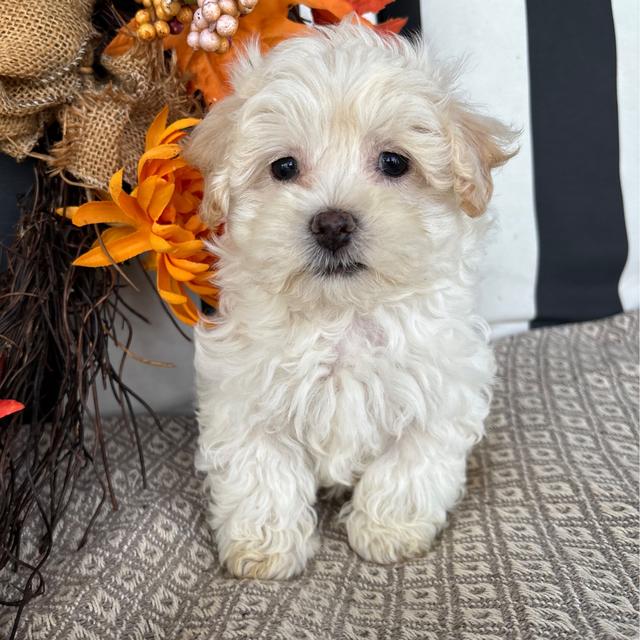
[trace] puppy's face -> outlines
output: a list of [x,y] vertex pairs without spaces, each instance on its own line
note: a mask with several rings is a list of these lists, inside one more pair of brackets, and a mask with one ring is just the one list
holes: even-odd
[[299,304],[368,304],[392,299],[456,274],[464,257],[464,238],[469,235],[468,216],[479,216],[486,208],[492,191],[491,170],[510,157],[502,146],[510,141],[510,132],[499,123],[468,111],[452,94],[448,81],[431,68],[424,47],[395,38],[383,38],[362,27],[344,25],[312,37],[289,39],[264,57],[251,50],[234,72],[234,94],[214,106],[188,142],[185,156],[205,174],[205,196],[201,214],[211,227],[224,220],[227,227],[222,249],[254,284],[274,295],[282,294]]

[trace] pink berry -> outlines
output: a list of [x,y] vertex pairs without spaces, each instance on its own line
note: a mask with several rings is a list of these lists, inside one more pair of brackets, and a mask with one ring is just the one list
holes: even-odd
[[211,52],[216,52],[220,44],[220,37],[214,32],[207,30],[205,30],[199,33],[199,43],[201,48],[206,51]]
[[197,50],[199,47],[199,33],[196,31],[191,30],[187,37],[187,42],[190,47]]
[[192,27],[199,31],[205,29],[208,25],[208,20],[203,16],[202,9],[198,9],[193,13]]
[[210,22],[208,23],[214,22],[220,17],[221,11],[219,5],[214,1],[208,1],[203,5],[202,9],[202,13],[205,18]]

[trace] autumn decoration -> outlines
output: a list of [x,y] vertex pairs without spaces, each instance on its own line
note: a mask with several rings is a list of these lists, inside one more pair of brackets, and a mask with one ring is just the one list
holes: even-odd
[[27,160],[33,167],[32,188],[18,202],[19,218],[9,245],[0,247],[0,592],[0,603],[16,611],[8,639],[17,638],[23,608],[45,592],[44,568],[60,536],[56,533],[81,475],[101,488],[102,499],[87,511],[86,530],[78,544],[85,544],[104,505],[118,506],[116,485],[111,476],[108,451],[108,422],[102,419],[101,393],[111,391],[139,456],[141,477],[146,481],[141,432],[140,407],[160,426],[152,407],[130,387],[123,371],[128,358],[169,368],[172,364],[148,360],[132,348],[133,320],[154,324],[131,300],[139,294],[130,270],[140,269],[180,335],[189,340],[187,327],[204,319],[203,306],[217,307],[216,258],[207,249],[207,240],[224,230],[207,228],[199,214],[204,179],[183,157],[181,143],[208,108],[229,93],[229,68],[248,43],[256,40],[264,53],[285,39],[310,34],[316,25],[333,24],[347,17],[379,30],[399,32],[406,22],[398,18],[377,24],[367,19],[381,10],[390,0],[308,0],[304,6],[281,0],[32,0],[15,4],[5,53],[0,56],[0,89],[4,105],[0,115],[0,152],[21,162]]
[[110,199],[90,202],[61,210],[77,226],[104,224],[112,225],[101,232],[91,249],[74,260],[73,265],[84,267],[106,267],[146,253],[145,266],[156,271],[156,283],[159,294],[179,319],[188,324],[193,324],[199,319],[198,311],[188,291],[215,307],[217,300],[217,289],[211,284],[213,256],[204,249],[204,241],[210,232],[197,213],[202,197],[203,180],[198,171],[188,165],[182,157],[178,142],[199,120],[190,118],[178,120],[167,127],[168,109],[165,108],[155,119],[147,134],[144,152],[138,163],[137,185],[129,194],[124,190],[122,169],[112,176],[109,187]]

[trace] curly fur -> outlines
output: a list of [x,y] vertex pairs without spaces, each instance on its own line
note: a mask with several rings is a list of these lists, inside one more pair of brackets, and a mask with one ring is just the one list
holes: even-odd
[[[252,46],[235,69],[233,94],[215,106],[187,142],[186,155],[206,176],[202,216],[213,225],[225,220],[225,233],[209,247],[219,258],[220,306],[214,329],[202,323],[195,335],[199,430],[198,467],[207,472],[210,514],[221,560],[237,576],[284,579],[301,571],[315,550],[315,500],[319,488],[354,488],[342,511],[351,547],[365,559],[386,563],[425,553],[464,488],[466,456],[482,436],[494,367],[486,325],[473,311],[474,275],[479,262],[484,220],[474,219],[486,209],[492,191],[491,170],[510,158],[511,131],[496,121],[472,112],[455,93],[451,73],[434,64],[425,44],[379,34],[355,24],[343,24],[312,36],[285,41],[264,57]],[[340,260],[356,260],[367,268],[345,276],[322,273],[329,257],[319,251],[308,229],[313,214],[329,207],[350,211],[358,218],[358,232]],[[394,181],[376,170],[378,154],[385,149],[405,154],[412,164],[408,174]],[[269,173],[270,163],[282,156],[296,156],[301,175],[293,182],[276,182]]]

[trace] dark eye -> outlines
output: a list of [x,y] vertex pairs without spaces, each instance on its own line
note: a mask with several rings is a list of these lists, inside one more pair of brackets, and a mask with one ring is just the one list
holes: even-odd
[[408,171],[409,165],[409,160],[405,157],[396,153],[384,151],[380,155],[378,159],[378,167],[381,172],[387,176],[395,178],[402,176]]
[[274,178],[279,181],[290,181],[298,175],[298,167],[296,159],[292,157],[285,157],[274,161],[271,165],[271,171]]

